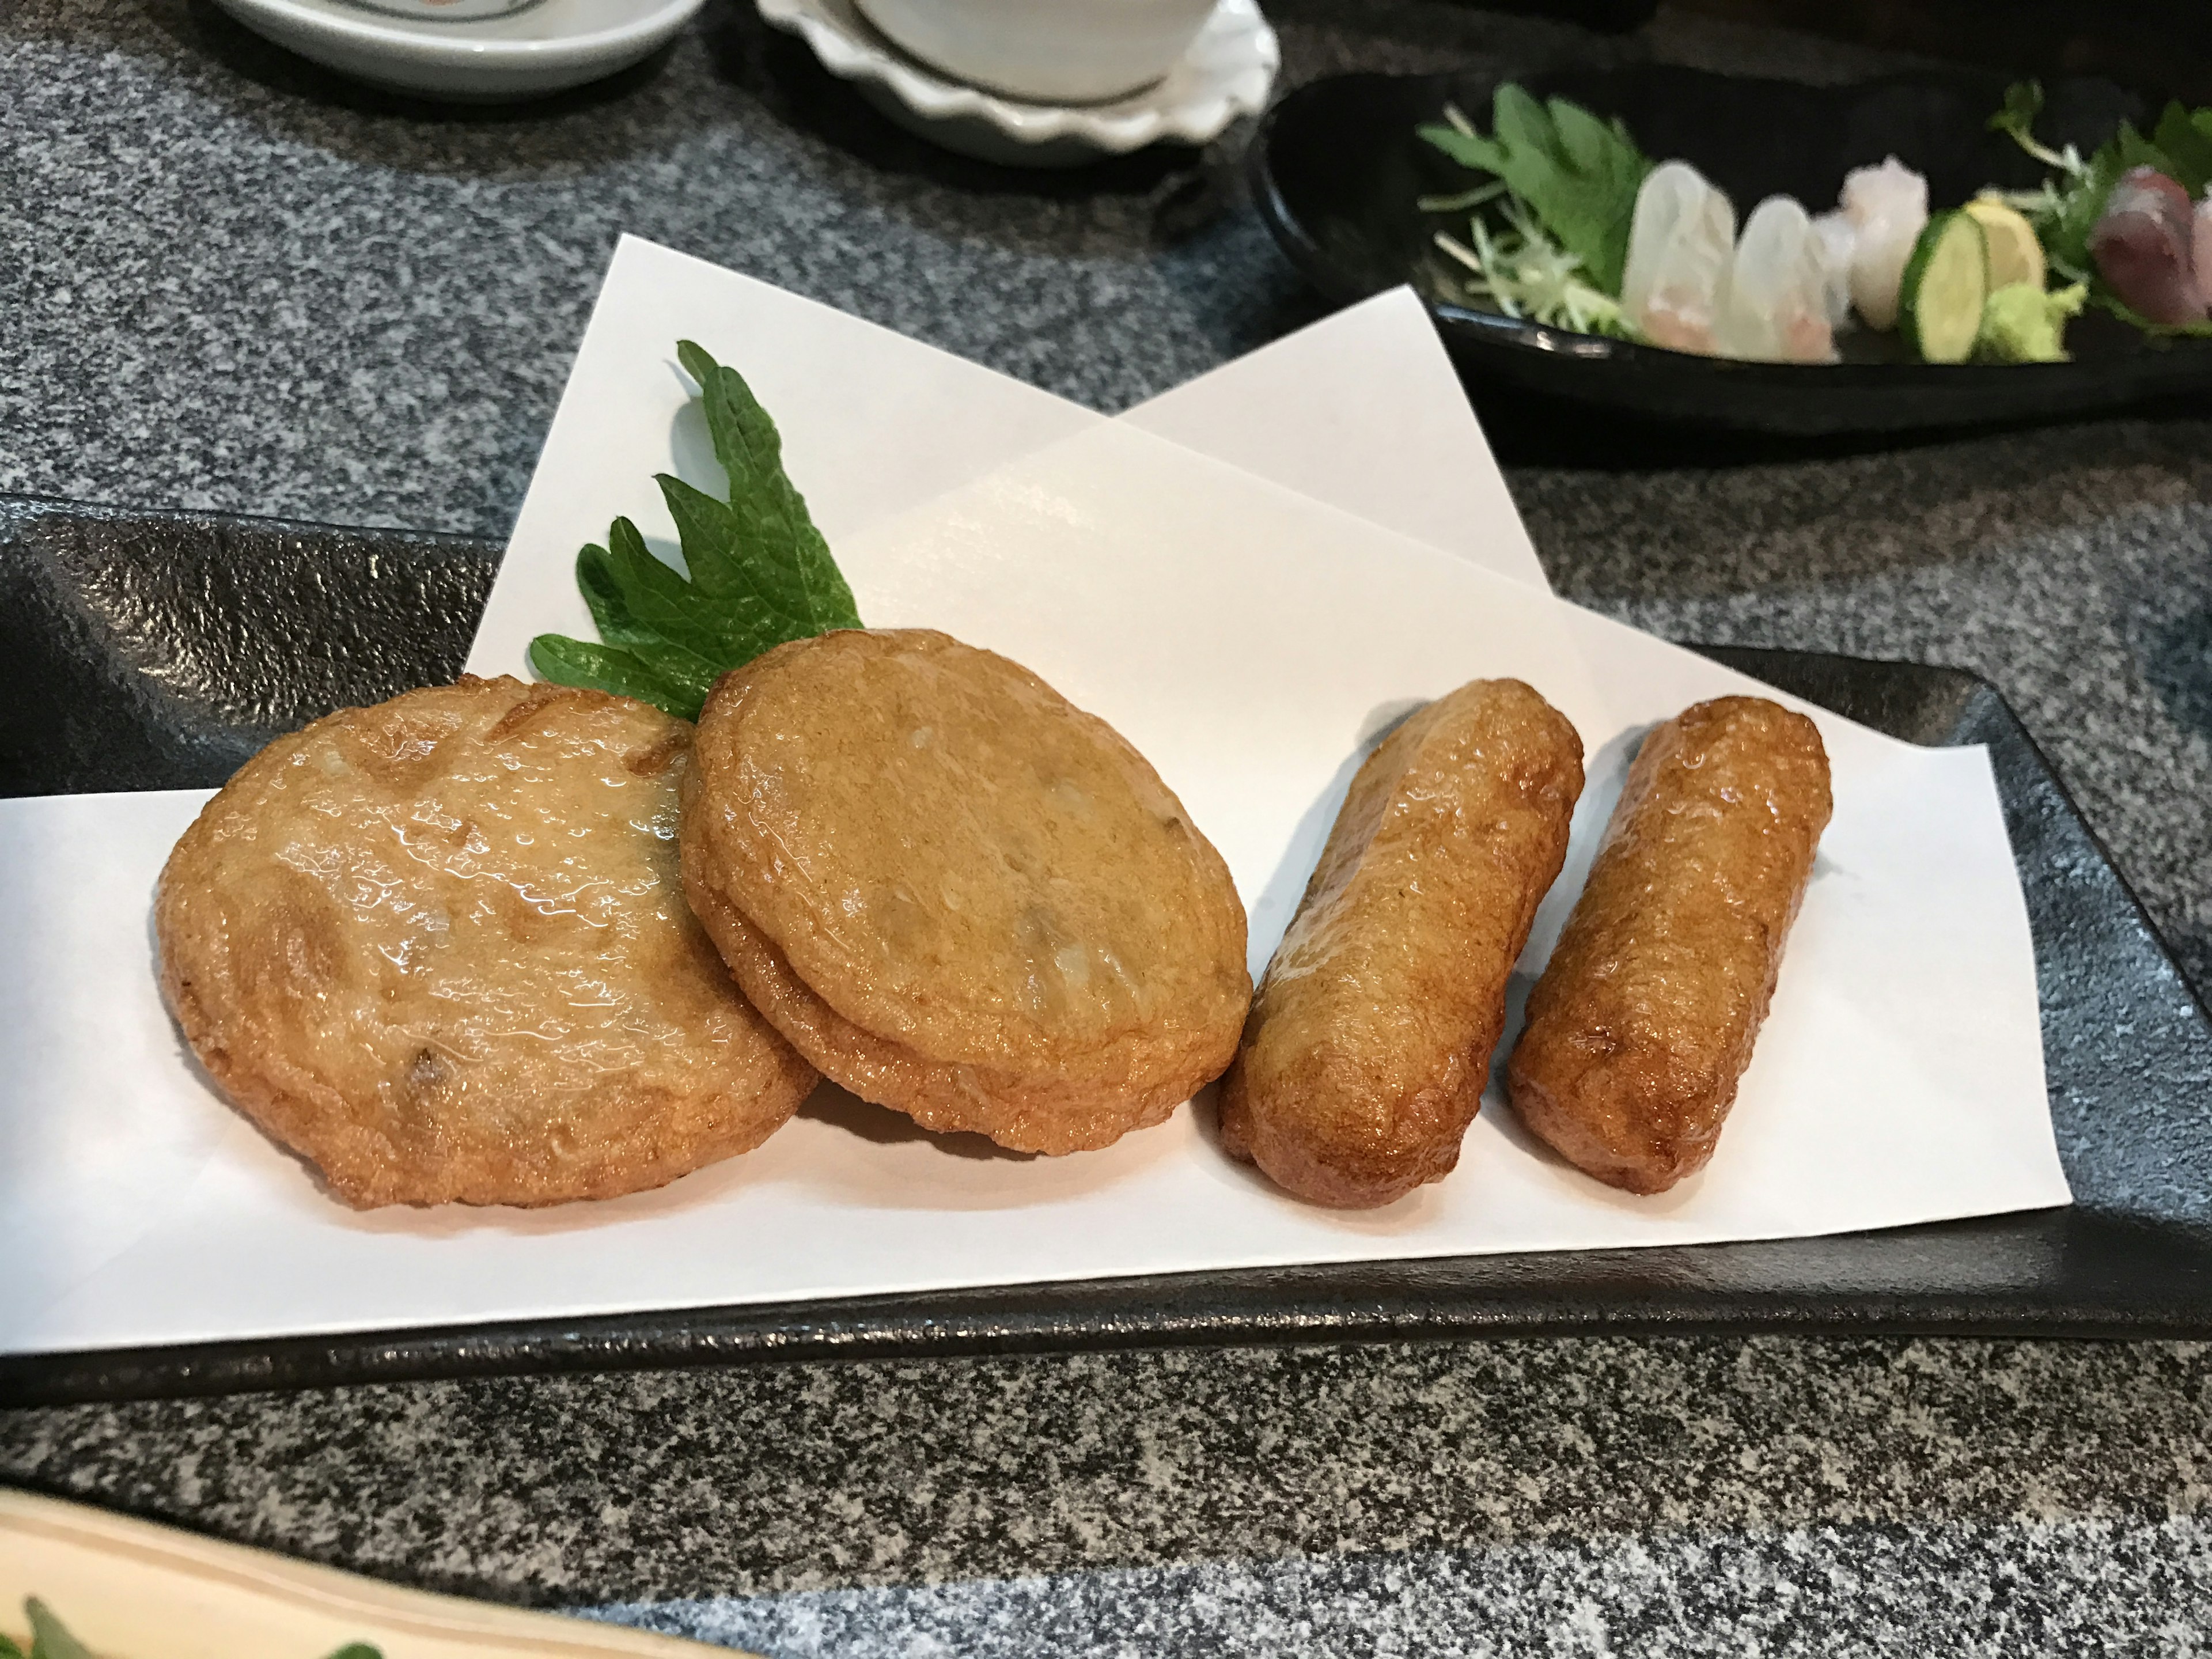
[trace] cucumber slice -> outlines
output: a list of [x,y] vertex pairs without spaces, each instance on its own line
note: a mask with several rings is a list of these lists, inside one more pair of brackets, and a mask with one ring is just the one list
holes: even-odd
[[1974,217],[1960,210],[1935,215],[1924,228],[1905,268],[1899,289],[1899,327],[1923,360],[1936,363],[1961,363],[1970,355],[1978,335],[1989,287],[1987,246],[1984,231]]

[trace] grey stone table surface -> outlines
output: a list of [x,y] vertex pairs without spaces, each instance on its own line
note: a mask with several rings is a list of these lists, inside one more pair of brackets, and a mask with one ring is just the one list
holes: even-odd
[[[2212,1646],[2212,1352],[2191,1345],[1663,1340],[994,1359],[367,1388],[313,1395],[15,1412],[0,1417],[0,1476],[404,1580],[624,1618],[781,1655],[1284,1652],[2197,1652]],[[515,505],[612,241],[629,230],[768,278],[1106,410],[1126,406],[1316,314],[1237,193],[1234,138],[1201,155],[1143,155],[1073,175],[1014,175],[943,156],[896,131],[726,0],[659,60],[607,86],[520,111],[452,114],[350,88],[253,40],[202,0],[6,0],[0,27],[0,490],[501,534]],[[2185,412],[1838,458],[1658,468],[1614,453],[1508,471],[1553,580],[1569,596],[1675,637],[1811,647],[1965,665],[1996,682],[2051,754],[2203,988],[2212,963],[2212,420]],[[1621,40],[1418,0],[1271,0],[1291,82],[1340,67],[1422,68],[1605,52],[1832,79],[1870,64],[1844,50],[1670,14]]]

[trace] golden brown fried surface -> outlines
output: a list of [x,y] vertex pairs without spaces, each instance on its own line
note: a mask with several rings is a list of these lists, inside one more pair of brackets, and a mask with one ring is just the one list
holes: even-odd
[[1506,983],[1543,896],[1559,873],[1582,780],[1582,744],[1571,724],[1523,683],[1478,680],[1420,709],[1388,738],[1358,769],[1297,914],[1266,974],[1221,1097],[1224,1143],[1297,1196],[1341,1208],[1380,1206],[1450,1171],[1478,1108],[1504,1018]]
[[1078,709],[1018,665],[927,630],[846,630],[785,645],[722,678],[704,708],[683,826],[686,890],[749,995],[809,1060],[849,1090],[944,1130],[975,1130],[1023,1151],[1061,1152],[1097,1146],[1161,1119],[1227,1064],[1249,998],[1243,911],[1224,865],[1141,755],[1103,722]]
[[1006,1146],[1032,1152],[1062,1152],[1107,1143],[1124,1133],[1162,1122],[1226,1062],[1211,1055],[1187,1071],[1164,1073],[1163,1080],[1132,1077],[1122,1060],[1109,1059],[1104,1068],[1086,1069],[1079,1056],[1058,1073],[1025,1073],[985,1066],[929,1062],[910,1048],[874,1036],[845,1019],[805,984],[765,938],[708,886],[701,918],[750,999],[801,1052],[834,1066],[842,1085],[866,1099],[895,1104],[932,1131],[981,1133]]
[[1524,1124],[1570,1161],[1600,1180],[1635,1193],[1660,1193],[1708,1162],[1769,1005],[1787,939],[1832,808],[1828,760],[1814,722],[1762,698],[1729,697],[1700,703],[1651,732],[1638,754],[1583,892],[1528,1005],[1528,1023],[1508,1064],[1510,1100]]
[[399,1202],[538,1205],[646,1189],[757,1145],[793,1114],[815,1075],[740,996],[683,898],[677,861],[678,785],[690,762],[690,728],[642,704],[591,691],[467,678],[326,718],[262,750],[209,805],[171,854],[156,903],[164,991],[191,1047],[227,1094],[270,1134],[319,1166],[335,1194],[359,1207]]

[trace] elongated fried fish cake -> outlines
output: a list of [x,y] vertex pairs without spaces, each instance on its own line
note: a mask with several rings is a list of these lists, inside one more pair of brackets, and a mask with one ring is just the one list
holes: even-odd
[[270,744],[241,769],[181,837],[163,872],[156,908],[164,991],[188,1041],[216,1083],[269,1133],[319,1166],[335,1194],[359,1207],[398,1203],[548,1204],[646,1189],[757,1145],[793,1114],[816,1076],[738,994],[681,894],[677,842],[678,779],[690,767],[690,727],[642,704],[589,690],[471,678],[330,716]]
[[1151,766],[1121,735],[1010,660],[927,630],[845,630],[781,646],[720,680],[701,714],[696,779],[688,787],[682,825],[686,891],[750,998],[809,1060],[848,1089],[940,1130],[973,1130],[1018,1150],[1053,1153],[1096,1147],[1160,1120],[1228,1064],[1249,998],[1243,911],[1224,864]]
[[1526,1025],[1509,1062],[1509,1091],[1515,1110],[1529,1130],[1592,1176],[1636,1194],[1662,1192],[1709,1161],[1769,1006],[1786,941],[1832,807],[1828,760],[1814,722],[1763,698],[1730,696],[1700,703],[1652,731],[1640,747],[1582,896],[1528,1004]]
[[1581,740],[1569,722],[1521,681],[1475,681],[1412,714],[1358,769],[1297,913],[1264,977],[1220,1099],[1224,1145],[1302,1199],[1339,1207],[1377,1206],[1450,1172],[1479,1105],[1504,1020],[1506,985],[1543,896],[1559,872],[1583,778]]

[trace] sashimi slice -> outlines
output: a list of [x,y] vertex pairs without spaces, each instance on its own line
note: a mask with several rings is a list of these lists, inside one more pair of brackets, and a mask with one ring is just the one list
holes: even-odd
[[2192,218],[2192,267],[2199,295],[2206,303],[2208,310],[2212,310],[2212,189],[2208,189],[2205,197],[2196,204]]
[[1838,210],[1814,217],[1810,222],[1815,246],[1821,264],[1826,313],[1832,331],[1848,326],[1850,313],[1850,275],[1858,232],[1848,216]]
[[1747,220],[1723,301],[1717,337],[1725,356],[1753,361],[1824,362],[1835,356],[1828,315],[1826,282],[1817,240],[1804,208],[1792,198],[1775,195],[1760,203]]
[[1849,280],[1852,301],[1867,324],[1884,331],[1895,326],[1903,270],[1928,219],[1928,190],[1925,178],[1903,165],[1893,155],[1876,167],[1855,169],[1847,175],[1841,192],[1840,207],[1857,231]]
[[2123,303],[2154,324],[2184,324],[2204,319],[2208,302],[2196,276],[2194,245],[2199,231],[2187,193],[2175,180],[2148,167],[2137,167],[2123,174],[2113,188],[2090,238],[2090,251],[2106,283]]
[[1686,162],[1664,162],[1647,176],[1637,196],[1623,286],[1623,313],[1649,342],[1679,350],[1711,356],[1717,352],[1715,330],[1734,254],[1735,225],[1734,210],[1727,198]]

